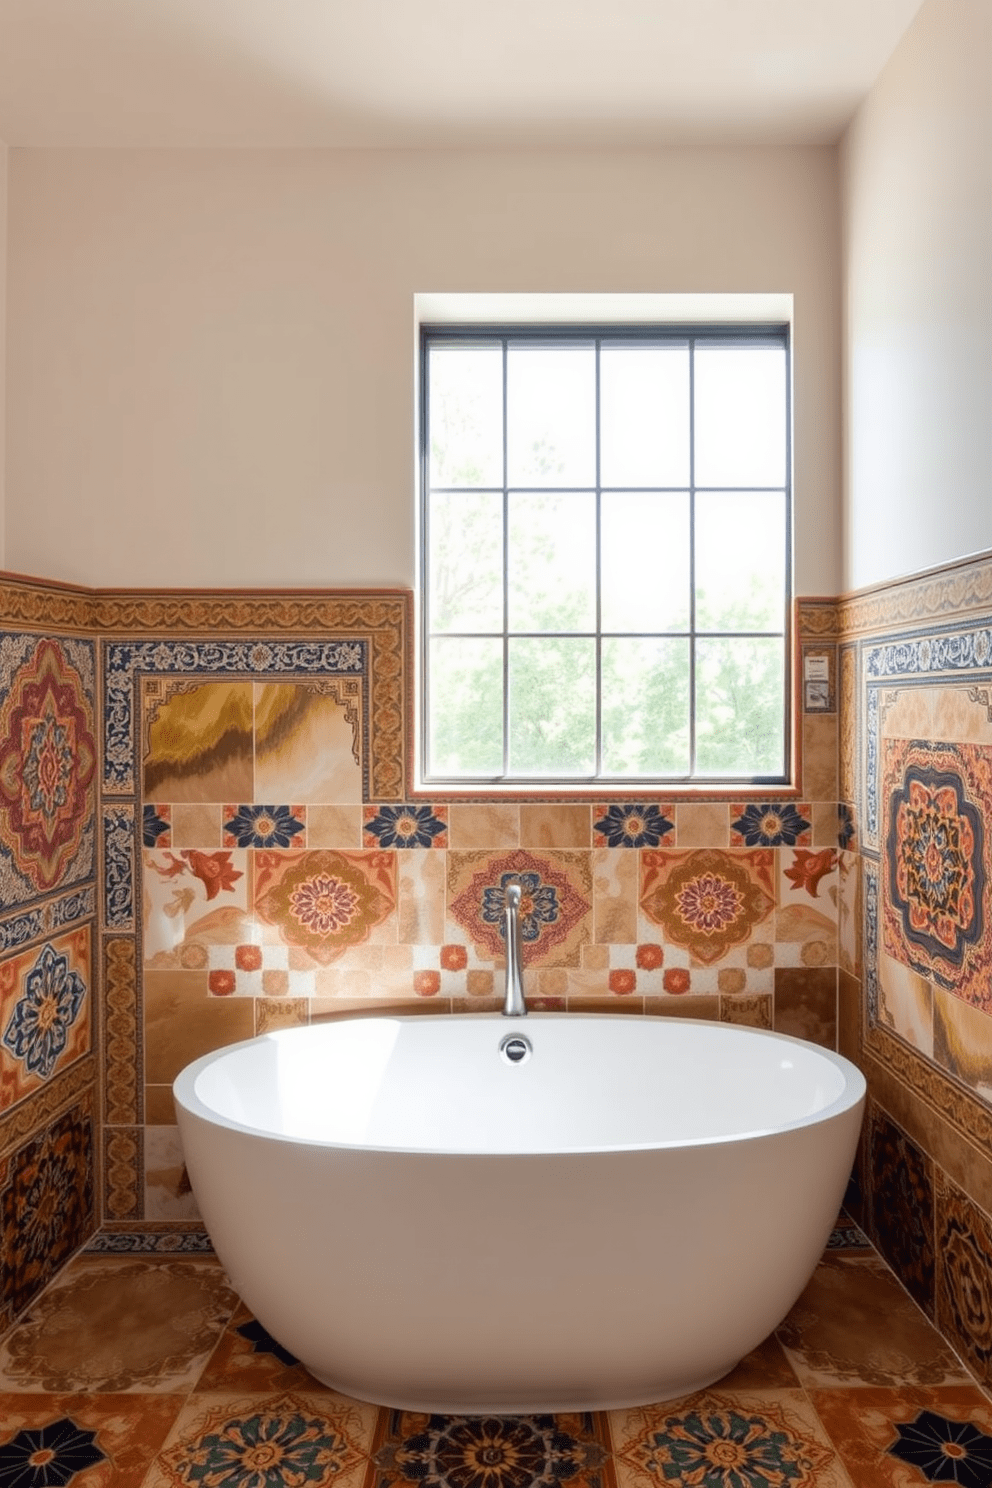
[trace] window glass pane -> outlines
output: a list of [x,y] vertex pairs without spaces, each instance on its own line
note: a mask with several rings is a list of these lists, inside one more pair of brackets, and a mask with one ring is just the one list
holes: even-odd
[[694,389],[695,483],[700,486],[784,486],[786,481],[786,355],[783,347],[715,347],[697,346],[694,364]]
[[690,768],[689,640],[654,640],[630,638],[604,638],[602,645],[602,768],[606,775],[688,775]]
[[430,647],[430,680],[429,713],[430,752],[429,774],[498,776],[503,769],[502,724],[502,643],[500,639],[460,639],[451,637],[432,640]]
[[600,406],[601,428],[600,477],[603,485],[681,487],[689,484],[690,421],[689,414],[689,347],[602,346],[600,364]]
[[502,496],[499,492],[473,493],[434,493],[430,497],[429,539],[430,547],[430,622],[432,631],[501,631],[503,612],[502,578],[503,564],[502,525]]
[[503,421],[502,350],[499,345],[483,347],[442,346],[431,346],[429,360],[429,481],[431,486],[502,487],[503,478]]
[[783,630],[785,617],[785,498],[783,492],[731,493],[699,492],[696,497],[696,572],[697,628],[701,630]]
[[593,486],[595,482],[595,354],[592,346],[509,346],[507,360],[507,479],[510,486]]
[[698,773],[717,775],[781,775],[784,763],[784,641],[778,638],[728,638],[700,640],[697,644],[696,707],[697,733],[696,764]]
[[509,642],[509,751],[511,771],[526,775],[592,775],[596,769],[595,731],[596,727],[595,642],[586,639],[549,637],[538,640],[522,638]]
[[509,625],[511,630],[589,631],[595,627],[596,574],[595,501],[594,493],[511,492],[508,498],[508,554],[507,565]]
[[662,493],[604,492],[601,499],[601,621],[604,631],[685,631],[689,627],[690,546],[688,493]]

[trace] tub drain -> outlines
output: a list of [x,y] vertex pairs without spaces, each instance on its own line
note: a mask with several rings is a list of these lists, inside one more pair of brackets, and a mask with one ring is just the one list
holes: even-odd
[[518,1034],[509,1034],[502,1039],[499,1047],[499,1051],[503,1059],[510,1064],[518,1064],[524,1062],[531,1056],[532,1046],[527,1038]]

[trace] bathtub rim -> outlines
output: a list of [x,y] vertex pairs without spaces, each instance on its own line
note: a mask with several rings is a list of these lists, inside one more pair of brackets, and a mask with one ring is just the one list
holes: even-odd
[[[249,1125],[220,1113],[199,1098],[195,1082],[202,1071],[225,1057],[266,1040],[277,1042],[301,1038],[319,1028],[358,1021],[427,1025],[460,1022],[485,1023],[508,1030],[521,1022],[496,1013],[424,1014],[349,1013],[314,1024],[272,1030],[214,1049],[187,1064],[172,1083],[174,1103],[192,1118],[254,1139],[344,1153],[365,1154],[381,1153],[399,1157],[469,1157],[481,1159],[572,1157],[658,1151],[753,1142],[823,1124],[840,1117],[867,1101],[867,1080],[862,1071],[848,1057],[810,1041],[773,1030],[701,1019],[650,1015],[652,1024],[669,1021],[675,1026],[696,1026],[801,1047],[821,1056],[841,1073],[845,1084],[835,1100],[811,1114],[772,1126],[665,1142],[651,1141],[596,1146],[548,1147],[520,1152],[446,1146],[422,1147],[346,1141],[274,1131],[260,1125]],[[526,1022],[557,1023],[577,1021],[625,1026],[641,1021],[637,1016],[624,1013],[530,1013]]]

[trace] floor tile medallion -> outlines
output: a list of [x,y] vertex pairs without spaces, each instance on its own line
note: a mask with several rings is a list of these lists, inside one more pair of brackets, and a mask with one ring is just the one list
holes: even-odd
[[94,723],[95,663],[93,642],[3,633],[0,637],[0,668],[5,682],[0,701],[0,901],[6,906],[23,902],[57,887],[67,887],[89,876],[93,865],[94,835],[94,790],[97,760]]
[[718,961],[734,948],[744,944],[775,909],[775,851],[766,849],[724,851],[712,848],[690,852],[643,850],[640,906],[650,922],[660,928],[666,939],[688,950],[695,964],[706,966]]
[[0,1488],[142,1488],[146,1474],[182,1406],[183,1396],[57,1395],[6,1395],[0,1382]]
[[219,1266],[209,1261],[94,1260],[79,1264],[55,1282],[5,1340],[0,1352],[0,1379],[5,1389],[31,1393],[180,1393],[192,1387],[238,1301]]
[[987,1488],[992,1482],[992,1403],[975,1386],[951,1386],[939,1388],[907,1387],[896,1389],[820,1390],[811,1392],[811,1399],[856,1488],[915,1488],[926,1483],[951,1483],[963,1488]]
[[609,1413],[619,1488],[658,1488],[661,1484],[694,1485],[698,1488],[850,1488],[850,1481],[818,1419],[801,1391],[781,1390],[726,1394],[715,1390],[652,1406]]
[[268,1395],[193,1395],[187,1403],[142,1488],[305,1488],[309,1487],[361,1488],[366,1476],[376,1408],[326,1391],[319,1393],[295,1391]]
[[385,1410],[381,1410],[365,1488],[554,1488],[566,1482],[574,1488],[616,1488],[605,1415],[592,1413],[561,1413],[554,1415],[460,1417]]
[[578,966],[581,946],[591,940],[593,889],[589,853],[562,851],[542,853],[518,849],[502,853],[448,851],[447,909],[452,920],[486,956],[496,960],[504,957],[503,918],[508,884],[518,881],[521,887],[520,928],[524,963],[560,966]]

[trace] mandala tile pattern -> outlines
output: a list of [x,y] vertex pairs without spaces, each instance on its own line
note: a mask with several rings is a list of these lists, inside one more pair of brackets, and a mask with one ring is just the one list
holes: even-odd
[[797,807],[789,803],[772,803],[741,804],[731,805],[731,846],[761,847],[808,846],[811,840],[811,809],[808,804]]
[[297,854],[255,853],[255,910],[286,944],[299,947],[321,967],[337,959],[347,948],[367,942],[372,930],[394,912],[396,904],[395,857],[391,852],[345,853],[327,850],[316,850]]
[[0,965],[0,996],[5,1007],[12,1007],[0,1039],[0,1048],[8,1052],[6,1061],[0,1054],[0,1106],[11,1104],[32,1089],[36,1082],[48,1079],[57,1068],[88,1051],[88,986],[90,978],[90,941],[88,928]]
[[601,1419],[590,1413],[520,1416],[462,1417],[383,1411],[373,1457],[376,1488],[529,1488],[553,1488],[568,1482],[579,1488],[601,1488],[610,1470],[608,1445],[602,1433]]
[[945,1182],[938,1189],[936,1247],[938,1259],[937,1284],[937,1317],[940,1327],[982,1383],[992,1385],[992,1222],[954,1185]]
[[380,847],[406,849],[438,847],[447,847],[447,807],[424,805],[398,806],[387,805],[365,808],[363,827],[364,834]]
[[885,751],[886,790],[890,801],[887,840],[888,871],[885,877],[885,949],[891,955],[976,1005],[992,1005],[989,977],[992,953],[983,943],[988,917],[986,871],[986,821],[992,820],[992,775],[982,750],[966,745],[931,747],[913,743],[887,741]]
[[521,885],[520,922],[524,960],[527,964],[554,959],[564,965],[577,958],[578,940],[590,938],[591,877],[586,854],[555,853],[554,859],[520,849],[504,854],[449,854],[449,913],[472,940],[495,959],[504,956],[503,913],[507,886],[513,881]]
[[781,1400],[755,1398],[751,1400],[712,1393],[692,1396],[684,1403],[646,1408],[635,1414],[641,1421],[640,1429],[631,1434],[616,1455],[634,1470],[642,1483],[696,1484],[696,1488],[821,1488],[825,1483],[843,1481],[834,1475],[835,1453]]
[[953,1421],[933,1411],[923,1410],[911,1421],[896,1423],[897,1440],[888,1448],[890,1455],[918,1468],[928,1482],[953,1482],[968,1488],[986,1488],[992,1480],[992,1437],[969,1423]]
[[0,707],[0,842],[24,888],[8,885],[7,902],[20,901],[87,875],[91,868],[96,751],[92,703],[79,670],[69,656],[90,658],[82,644],[43,639],[9,678]]
[[986,1488],[992,1480],[986,1442],[992,1442],[992,1403],[974,1385],[934,1388],[905,1386],[892,1389],[823,1390],[811,1392],[812,1401],[856,1488],[908,1488],[929,1483],[965,1484],[970,1488]]
[[613,804],[594,807],[593,814],[594,845],[605,845],[611,848],[634,848],[668,846],[674,842],[674,822],[666,816],[657,804],[635,804],[628,805]]
[[178,1439],[160,1455],[152,1481],[156,1488],[208,1488],[212,1484],[243,1488],[304,1488],[308,1485],[355,1484],[367,1460],[366,1409],[338,1397],[295,1393],[187,1407],[179,1422]]
[[0,1331],[31,1302],[94,1228],[93,1121],[89,1103],[82,1103],[0,1163],[0,1234],[6,1263],[0,1271]]
[[242,848],[287,848],[301,845],[305,829],[305,808],[297,805],[263,805],[247,804],[238,806],[225,806],[223,824],[226,844]]
[[768,917],[775,907],[774,854],[771,850],[741,851],[702,850],[693,852],[666,852],[662,850],[642,853],[641,907],[650,920],[662,928],[666,939],[689,950],[694,961],[707,966],[721,959],[730,950],[749,941],[756,926]]

